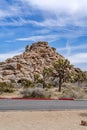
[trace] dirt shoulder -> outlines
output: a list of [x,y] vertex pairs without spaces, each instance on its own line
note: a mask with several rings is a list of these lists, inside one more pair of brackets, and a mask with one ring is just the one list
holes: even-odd
[[4,112],[0,112],[0,130],[59,130],[57,129],[62,130],[87,130],[87,126],[81,126],[80,124],[81,120],[86,120],[87,122],[87,110],[84,110],[80,111],[82,110],[77,111],[73,110],[75,111],[19,111],[15,112],[17,111]]

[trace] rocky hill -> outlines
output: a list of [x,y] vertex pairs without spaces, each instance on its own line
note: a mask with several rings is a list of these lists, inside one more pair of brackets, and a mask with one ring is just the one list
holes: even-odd
[[7,59],[5,62],[0,62],[0,82],[10,82],[17,81],[21,79],[24,79],[33,80],[34,76],[34,74],[38,73],[39,74],[42,76],[42,72],[44,68],[44,67],[48,67],[51,66],[54,61],[58,61],[60,58],[64,58],[64,57],[57,53],[55,48],[51,47],[50,48],[47,42],[38,42],[31,45],[32,46],[27,45],[25,49],[25,52],[17,56],[15,56],[12,58]]

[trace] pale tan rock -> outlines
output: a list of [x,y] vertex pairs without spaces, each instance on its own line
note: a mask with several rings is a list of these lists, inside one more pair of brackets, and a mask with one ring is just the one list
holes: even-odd
[[11,83],[11,80],[3,80],[3,82],[10,83]]
[[7,75],[2,78],[5,80],[9,80],[13,79],[16,80],[16,76],[13,74],[9,75]]
[[30,46],[28,44],[25,49],[25,52],[17,56],[15,56],[12,58],[7,59],[5,62],[1,62],[0,65],[0,74],[2,75],[2,79],[5,80],[11,80],[13,79],[17,81],[18,80],[22,78],[26,78],[32,80],[34,79],[34,74],[38,73],[38,74],[42,75],[42,74],[44,67],[48,67],[52,65],[53,62],[61,58],[64,58],[59,54],[57,53],[55,48],[53,48],[49,47],[48,42],[40,42],[42,41],[35,43]]
[[9,75],[15,74],[14,73],[14,71],[10,70],[4,70],[3,73],[4,76]]
[[4,82],[3,81],[0,77],[0,82]]
[[86,126],[87,126],[87,121],[81,120],[81,125]]

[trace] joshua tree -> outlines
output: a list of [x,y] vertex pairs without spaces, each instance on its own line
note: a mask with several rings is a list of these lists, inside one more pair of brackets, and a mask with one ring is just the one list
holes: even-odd
[[87,79],[86,73],[77,68],[76,67],[76,71],[77,73],[75,75],[74,80],[77,81],[79,86],[81,85],[79,84],[85,81],[86,83]]
[[52,75],[52,70],[53,72],[52,67],[48,68],[45,67],[43,71],[43,76],[44,80],[50,76]]
[[59,92],[61,92],[61,87],[63,82],[68,81],[69,81],[70,77],[71,79],[71,74],[70,70],[72,66],[71,64],[70,66],[70,62],[66,59],[61,59],[59,60],[53,64],[54,70],[55,68],[56,73],[54,73],[54,76],[59,78]]

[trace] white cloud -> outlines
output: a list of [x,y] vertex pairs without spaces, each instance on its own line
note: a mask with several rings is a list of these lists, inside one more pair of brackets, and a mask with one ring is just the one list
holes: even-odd
[[73,50],[86,49],[87,49],[87,44],[77,45],[79,46],[75,45],[77,46],[71,46],[69,43],[68,47],[66,43],[66,47],[61,48],[57,48],[58,51],[66,51],[70,49],[72,51]]
[[[0,19],[2,19],[8,17],[19,16],[17,15],[21,14],[21,12],[20,7],[15,6],[11,6],[7,5],[6,9],[2,9],[4,8],[0,9]],[[3,4],[3,6],[4,6],[4,5]],[[8,7],[8,8],[7,9],[7,7]]]
[[66,44],[67,54],[66,53],[67,56],[70,55],[71,51],[71,47],[69,42],[68,40]]
[[38,35],[34,35],[36,36],[32,36],[24,38],[19,38],[15,40],[22,41],[34,41],[32,42],[41,41],[47,41],[51,42],[56,40],[57,38],[58,40],[57,35],[40,35],[42,36]]
[[55,14],[56,12],[59,13],[75,14],[81,15],[78,13],[85,14],[87,13],[85,12],[83,13],[82,11],[87,11],[87,0],[82,0],[84,1],[80,0],[44,0],[46,1],[40,0],[24,0],[33,6],[35,6],[35,8],[38,8],[42,10],[52,11],[53,13],[53,10]]
[[26,24],[25,19],[24,21],[21,17],[17,18],[19,19],[11,18],[11,21],[7,21],[6,19],[1,20],[0,22],[0,26],[20,26]]
[[79,54],[74,54],[68,57],[68,58],[71,62],[71,63],[75,64],[80,63],[87,63],[87,53],[77,53]]
[[[84,49],[82,50],[87,49],[87,44],[84,44],[76,46],[72,46],[68,43],[66,43],[66,47],[62,48],[57,48],[57,51],[62,53],[65,52],[65,56],[64,54],[65,58],[66,58],[70,60],[71,64],[74,64],[76,68],[77,67],[78,67],[82,69],[83,70],[87,70],[87,53],[85,52],[80,53],[82,52],[78,52],[78,51]],[[77,53],[75,54],[72,53],[72,51],[74,51],[77,50]]]
[[8,58],[12,58],[12,57],[20,54],[24,51],[24,47],[23,49],[20,49],[20,50],[7,53],[0,54],[0,62],[6,60]]
[[70,64],[72,64],[76,67],[78,67],[85,71],[87,71],[87,53],[83,53],[85,52],[81,53],[73,54],[70,56],[65,57],[72,63]]
[[[42,11],[42,13],[46,21],[43,23],[46,25],[55,25],[53,24],[60,26],[65,26],[71,24],[71,25],[80,26],[87,26],[87,12],[86,14],[87,10],[87,0],[44,0],[46,1],[42,0],[25,0],[25,2],[26,2],[34,9],[40,9],[38,10]],[[51,16],[52,20],[51,19],[49,23],[49,21],[48,18],[49,20]],[[52,18],[53,14],[55,17]],[[22,1],[24,0],[20,0]]]
[[30,12],[29,7],[28,9],[26,5],[25,7],[23,3],[21,3],[21,0],[13,0],[11,3],[11,4],[6,0],[2,0],[4,1],[0,1],[0,20],[6,20],[6,18],[11,18],[11,19],[15,17],[18,18],[25,16],[30,15]]
[[[15,4],[14,1],[12,5],[7,4],[7,2],[6,1],[4,6],[4,3],[0,2],[2,4],[3,8],[1,9],[0,10],[0,19],[7,18],[7,17],[11,17],[11,23],[9,20],[9,24],[5,19],[4,21],[0,21],[0,25],[4,25],[2,26],[8,25],[12,26],[17,25],[15,26],[20,25],[18,26],[25,24],[32,24],[36,26],[54,27],[60,27],[69,25],[73,25],[82,27],[86,26],[87,27],[87,8],[87,0],[15,0]],[[28,16],[37,13],[36,9],[38,9],[43,12],[42,13],[44,20],[41,22],[37,22],[37,21],[22,19],[26,16]],[[13,19],[12,18],[13,17],[18,17],[20,19],[21,17],[21,20]],[[6,8],[4,8],[5,5]],[[30,9],[32,8],[32,10]],[[31,5],[31,8],[30,7]]]
[[[66,38],[68,42],[67,41],[66,47],[57,49],[62,52],[66,51],[66,55],[70,60],[73,64],[82,64],[87,63],[86,58],[87,60],[87,53],[78,53],[78,50],[87,48],[87,44],[83,45],[75,46],[71,46],[69,42],[69,40],[82,36],[87,36],[87,0],[16,0],[12,1],[12,5],[5,1],[7,1],[8,0],[4,0],[0,1],[0,26],[20,26],[27,25],[27,23],[29,28],[29,26],[32,28],[30,25],[33,25],[33,27],[37,27],[37,25],[41,29],[35,28],[35,31],[31,31],[29,34],[33,36],[27,37],[25,35],[24,39],[21,35],[21,37],[16,39],[14,37],[13,41],[32,41],[34,42],[38,41],[42,41],[44,40],[50,42],[58,40],[60,38]],[[4,54],[0,54],[0,59],[4,60],[5,59],[9,57],[13,57],[15,55],[21,53],[19,52],[9,52],[11,53]],[[77,50],[77,54],[72,54],[73,49],[74,50]],[[39,19],[37,14],[39,14],[43,20]],[[32,19],[35,18],[36,20]],[[7,41],[10,42],[10,40]],[[28,16],[31,15],[30,17]],[[8,18],[10,19],[5,19]],[[79,28],[76,27],[78,26]]]

